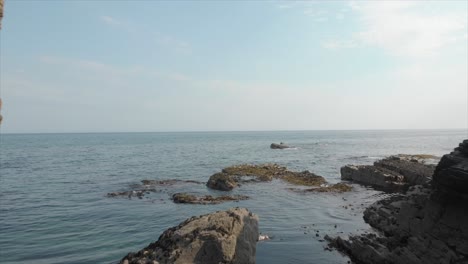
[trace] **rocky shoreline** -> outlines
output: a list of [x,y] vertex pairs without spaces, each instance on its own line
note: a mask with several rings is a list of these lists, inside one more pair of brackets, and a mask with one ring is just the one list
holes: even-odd
[[[275,164],[251,165],[240,165],[228,167],[212,175],[206,184],[208,188],[220,191],[229,191],[243,184],[265,182],[277,179],[293,185],[313,187],[309,189],[287,188],[296,192],[342,192],[351,191],[352,187],[344,182],[350,181],[365,185],[369,185],[389,193],[385,198],[377,201],[364,210],[363,219],[377,232],[343,237],[331,237],[326,235],[322,241],[328,241],[327,249],[334,248],[347,255],[356,263],[372,264],[377,263],[393,264],[402,263],[414,264],[419,263],[468,263],[468,211],[465,206],[468,201],[468,139],[452,152],[442,157],[437,166],[433,165],[439,158],[429,155],[396,155],[377,161],[372,165],[347,165],[341,168],[341,177],[343,182],[331,185],[326,182],[324,178],[308,171],[294,172]],[[229,210],[190,218],[176,227],[166,230],[157,241],[135,253],[130,253],[122,259],[120,263],[255,263],[256,242],[259,241],[258,218],[246,209],[234,208]],[[250,197],[239,195],[230,195],[216,196],[185,193],[174,193],[171,199],[176,203],[201,204],[213,204],[229,201],[245,200]],[[184,183],[199,184],[199,182],[179,181],[147,181],[142,181],[146,192],[158,185],[167,185]]]
[[412,264],[421,263],[437,264],[462,263],[468,263],[468,212],[466,205],[468,201],[468,140],[464,140],[451,154],[444,155],[435,169],[431,182],[426,183],[424,178],[423,184],[410,187],[408,192],[392,196],[376,202],[364,211],[364,221],[380,232],[376,234],[365,234],[352,236],[347,239],[339,237],[331,238],[327,236],[331,246],[350,256],[357,263],[369,264],[374,263],[387,263],[391,264],[404,263]]

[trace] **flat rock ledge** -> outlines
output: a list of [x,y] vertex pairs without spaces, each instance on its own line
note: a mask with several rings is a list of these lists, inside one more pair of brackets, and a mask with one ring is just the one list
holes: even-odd
[[122,264],[145,264],[149,263],[154,264],[158,263],[161,264],[187,264],[191,263],[210,264],[255,264],[256,244],[259,237],[258,226],[258,217],[244,208],[232,208],[226,211],[220,211],[205,215],[190,218],[175,227],[170,228],[163,233],[156,242],[152,243],[145,248],[135,253],[129,253],[119,262]]
[[187,204],[216,204],[233,201],[247,200],[250,197],[243,195],[235,195],[231,196],[225,195],[216,197],[211,195],[197,196],[193,194],[185,193],[176,193],[172,195],[172,199],[174,203]]
[[325,179],[322,176],[316,175],[308,171],[298,172],[289,171],[286,167],[283,167],[276,164],[270,164],[256,165],[244,164],[225,168],[221,172],[213,174],[209,179],[207,183],[207,186],[212,189],[224,191],[229,191],[243,183],[272,181],[274,179],[280,179],[292,184],[306,186],[314,186],[318,187],[327,183]]
[[426,184],[430,181],[435,169],[435,166],[426,161],[430,160],[434,160],[438,158],[431,155],[405,155],[402,154],[393,156],[374,162],[374,165],[347,165],[341,168],[341,180],[348,180],[363,184],[372,186],[378,189],[390,192],[399,192],[406,191],[409,186]]
[[333,238],[327,237],[330,246],[334,247],[347,254],[357,263],[372,264],[376,263],[395,264],[399,263],[412,264],[426,263],[431,264],[468,263],[468,211],[466,206],[467,202],[468,186],[463,184],[468,182],[468,169],[466,165],[468,161],[468,141],[465,140],[455,151],[444,156],[437,166],[432,183],[424,186],[420,185],[410,187],[406,194],[395,194],[373,204],[364,211],[364,220],[372,226],[378,233],[353,236],[346,240],[340,237]]

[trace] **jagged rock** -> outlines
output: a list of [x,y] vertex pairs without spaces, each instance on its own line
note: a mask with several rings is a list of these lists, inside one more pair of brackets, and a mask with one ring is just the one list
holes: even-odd
[[273,142],[270,146],[271,149],[284,149],[289,148],[291,147],[287,145],[282,142],[280,144],[274,143]]
[[280,179],[289,183],[297,185],[312,186],[319,186],[326,183],[325,179],[321,176],[316,175],[308,171],[298,172],[293,172],[286,169],[288,168],[274,164],[252,165],[245,164],[241,165],[228,167],[223,169],[222,172],[213,174],[207,182],[207,186],[212,189],[227,191],[231,190],[236,187],[241,183],[270,181],[274,179]]
[[222,196],[214,197],[210,195],[198,196],[192,194],[184,193],[175,193],[172,197],[173,202],[176,203],[198,204],[217,204],[230,201],[235,201],[246,200],[250,198],[247,196],[242,195],[226,196]]
[[259,237],[258,226],[258,217],[244,208],[233,208],[226,211],[218,212],[191,218],[174,227],[167,230],[159,237],[158,241],[152,243],[145,248],[135,253],[130,253],[121,260],[120,263],[136,264],[145,263],[158,263],[165,264],[172,263],[176,264],[197,263],[216,264],[220,263],[239,264],[248,264],[255,263],[256,244]]
[[421,163],[432,155],[398,155],[377,161],[372,165],[362,165],[358,166],[352,165],[347,165],[341,168],[341,180],[350,180],[373,186],[379,189],[392,192],[402,191],[406,190],[409,186],[427,184],[430,180],[435,168],[433,165]]
[[364,220],[381,233],[377,234],[367,234],[352,236],[347,240],[340,238],[328,238],[331,246],[335,247],[349,255],[355,262],[367,264],[374,263],[384,263],[393,264],[404,263],[415,264],[420,263],[435,264],[468,263],[468,211],[466,207],[467,201],[464,196],[468,191],[468,186],[464,185],[465,176],[468,171],[466,164],[468,157],[465,152],[468,142],[464,141],[454,152],[444,156],[438,165],[434,175],[433,187],[426,185],[411,186],[406,194],[395,194],[373,204],[364,211]]
[[468,199],[468,140],[464,140],[454,151],[449,154],[443,156],[436,168],[433,179],[433,187],[447,195]]

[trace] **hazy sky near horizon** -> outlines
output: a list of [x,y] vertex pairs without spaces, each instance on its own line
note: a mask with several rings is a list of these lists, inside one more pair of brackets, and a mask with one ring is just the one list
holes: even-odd
[[200,131],[355,129],[430,129],[467,128],[468,49],[467,36],[468,1],[350,1],[131,1],[20,1],[6,0],[0,40],[0,95],[3,101],[1,133],[50,132]]

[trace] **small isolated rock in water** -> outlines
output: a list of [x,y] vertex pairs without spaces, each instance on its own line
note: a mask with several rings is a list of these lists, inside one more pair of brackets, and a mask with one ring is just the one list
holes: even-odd
[[156,242],[152,243],[145,248],[135,253],[130,253],[121,260],[120,263],[136,264],[145,263],[171,263],[178,264],[197,263],[216,264],[220,263],[241,264],[255,264],[256,243],[259,236],[258,227],[258,217],[244,208],[233,208],[226,211],[222,211],[218,212],[191,218],[176,226],[165,231]]
[[282,142],[280,144],[274,143],[273,142],[270,146],[271,149],[284,149],[289,148],[291,147],[287,145]]
[[230,201],[235,201],[246,200],[250,197],[242,195],[226,196],[222,196],[214,197],[210,195],[201,196],[197,196],[192,194],[184,193],[176,193],[172,196],[172,200],[176,203],[198,204],[217,204]]

